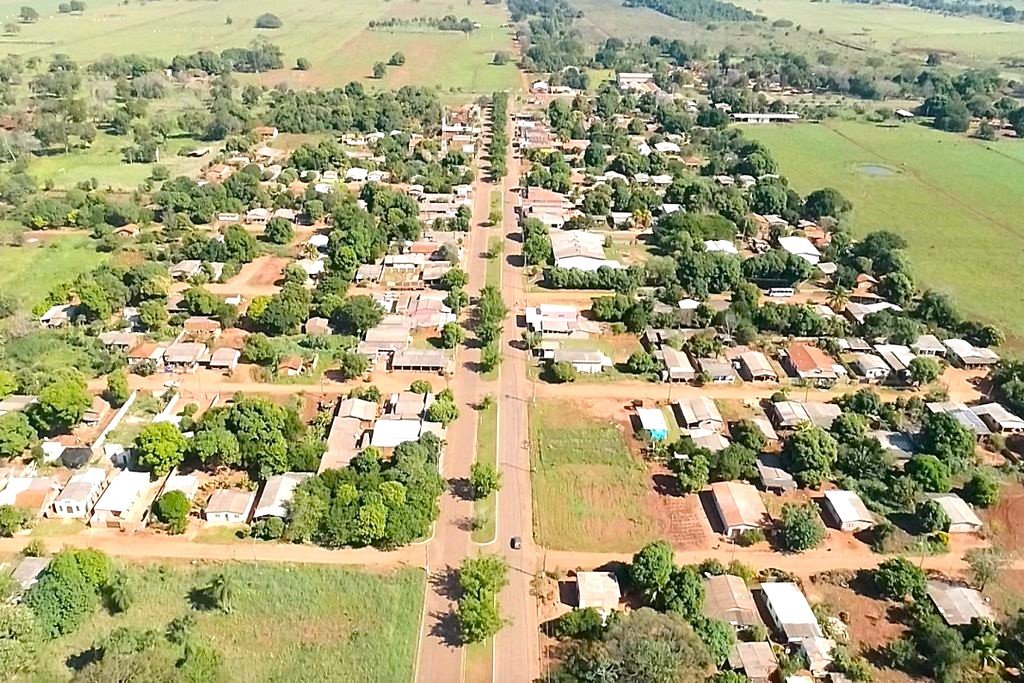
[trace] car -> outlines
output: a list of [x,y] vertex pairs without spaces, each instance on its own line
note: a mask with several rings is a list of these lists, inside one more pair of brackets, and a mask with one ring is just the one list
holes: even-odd
[[510,541],[510,545],[512,549],[517,550],[521,549],[522,543],[521,537],[517,536],[513,536]]

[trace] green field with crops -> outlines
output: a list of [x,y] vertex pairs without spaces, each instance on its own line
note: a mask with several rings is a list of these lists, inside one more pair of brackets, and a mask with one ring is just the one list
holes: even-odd
[[860,122],[829,122],[821,124],[743,128],[746,136],[768,143],[779,163],[781,172],[801,194],[822,186],[835,186],[854,203],[852,223],[856,235],[879,229],[892,230],[907,239],[912,270],[922,285],[949,293],[965,313],[1000,325],[1018,348],[1024,341],[1024,296],[1020,295],[1019,257],[1024,245],[1024,144],[1016,141],[983,142],[913,124],[889,127]]

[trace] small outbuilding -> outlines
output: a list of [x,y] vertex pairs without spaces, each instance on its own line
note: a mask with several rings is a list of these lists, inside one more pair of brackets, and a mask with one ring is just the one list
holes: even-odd
[[716,510],[722,523],[724,535],[732,539],[745,531],[764,528],[770,520],[766,509],[756,488],[747,483],[732,481],[714,483],[710,487]]
[[704,582],[705,596],[703,611],[705,616],[727,622],[737,628],[745,628],[762,624],[753,596],[743,579],[734,575],[724,574],[706,578]]
[[832,490],[824,492],[824,506],[840,531],[853,532],[869,529],[875,525],[875,519],[862,500],[856,492],[845,490]]
[[668,427],[663,411],[659,408],[647,408],[637,407],[636,414],[642,431],[653,441],[665,441],[668,437],[669,432]]
[[729,668],[734,671],[743,673],[751,683],[769,683],[778,669],[778,661],[770,643],[765,641],[758,642],[739,642],[734,645],[728,656]]
[[583,571],[576,573],[578,605],[579,609],[593,608],[605,615],[618,608],[621,592],[616,576],[612,572]]
[[951,626],[962,626],[970,624],[974,618],[985,618],[990,619],[994,617],[993,611],[985,599],[979,591],[966,587],[938,581],[927,581],[927,594],[946,623]]
[[255,501],[256,493],[241,489],[218,489],[211,496],[204,510],[204,516],[209,524],[243,524],[248,522]]
[[927,496],[939,505],[950,519],[949,533],[976,533],[982,529],[983,523],[968,503],[955,493],[934,493]]

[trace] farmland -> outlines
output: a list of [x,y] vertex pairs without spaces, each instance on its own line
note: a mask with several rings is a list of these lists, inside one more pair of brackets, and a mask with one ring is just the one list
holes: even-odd
[[[465,92],[489,92],[502,87],[513,87],[517,81],[515,65],[494,66],[490,64],[494,51],[513,49],[507,30],[500,27],[507,21],[504,7],[479,3],[457,6],[440,0],[344,3],[317,0],[297,4],[224,0],[213,5],[175,2],[125,4],[114,0],[95,0],[81,16],[56,13],[56,5],[40,9],[40,21],[24,26],[18,34],[2,38],[4,52],[43,57],[61,52],[78,61],[90,61],[107,54],[140,53],[168,59],[177,54],[245,46],[258,37],[266,37],[284,50],[286,63],[290,68],[300,56],[311,60],[312,68],[307,71],[282,70],[258,76],[267,85],[286,82],[295,86],[336,86],[355,80],[369,80],[374,62],[386,62],[396,50],[406,53],[406,65],[389,69],[384,79],[374,82],[389,88],[411,83]],[[369,30],[367,22],[389,18],[440,17],[447,14],[466,16],[482,27],[468,35],[431,30],[390,32]],[[259,30],[254,27],[255,18],[264,12],[274,12],[284,23],[277,30]],[[6,21],[12,20],[24,3],[1,0],[0,11]]]
[[644,466],[630,454],[623,437],[622,426],[595,418],[575,404],[556,401],[541,401],[529,411],[532,449],[535,537],[540,544],[548,548],[587,551],[631,551],[657,536],[656,522],[645,511],[646,486]]
[[1019,347],[1024,336],[1024,300],[1006,288],[1018,275],[1018,254],[1024,246],[1024,232],[1015,218],[1024,213],[1024,198],[1018,190],[1024,183],[1024,150],[1012,143],[985,143],[938,132],[921,126],[883,127],[857,122],[830,122],[825,124],[744,129],[746,134],[769,145],[780,164],[780,170],[797,190],[803,193],[825,185],[836,187],[854,203],[852,223],[856,236],[878,228],[896,231],[908,241],[911,266],[921,284],[950,294],[966,313],[998,324],[1006,330],[1013,346]]
[[[74,634],[50,642],[40,658],[42,667],[34,680],[55,681],[70,679],[65,660],[88,649],[93,642],[118,627],[163,630],[169,621],[190,611],[196,617],[196,633],[223,656],[223,670],[230,680],[278,680],[301,681],[349,680],[390,682],[411,680],[423,591],[423,572],[411,569],[380,575],[345,569],[291,565],[237,565],[215,566],[136,565],[126,567],[137,598],[126,613],[114,616],[99,611]],[[190,609],[189,591],[206,584],[216,572],[225,571],[236,587],[232,613]]]

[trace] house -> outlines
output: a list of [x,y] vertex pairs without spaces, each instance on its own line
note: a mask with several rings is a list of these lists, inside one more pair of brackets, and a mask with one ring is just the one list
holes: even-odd
[[364,355],[381,357],[407,348],[412,342],[410,321],[406,318],[394,324],[386,319],[382,323],[366,332],[363,340],[357,345],[357,352]]
[[211,496],[204,510],[204,516],[209,524],[244,524],[248,522],[256,496],[254,492],[241,489],[218,489]]
[[885,380],[891,372],[890,367],[881,357],[867,353],[860,353],[855,355],[853,363],[858,373],[867,380],[873,382],[877,382]]
[[669,432],[664,413],[660,408],[649,408],[637,407],[636,414],[643,432],[645,432],[652,441],[665,441],[668,437]]
[[276,140],[279,134],[277,127],[267,126],[261,126],[253,128],[252,132],[260,141],[265,143]]
[[902,378],[906,378],[909,373],[909,367],[911,362],[915,356],[909,347],[904,345],[888,344],[875,344],[875,350],[890,369],[892,373]]
[[950,520],[949,533],[974,533],[980,531],[983,526],[982,522],[975,513],[969,504],[964,501],[960,496],[954,493],[933,493],[926,496],[935,501],[942,509]]
[[99,334],[97,338],[105,346],[119,349],[123,351],[127,351],[137,346],[140,339],[138,335],[129,332],[113,331],[107,331]]
[[749,381],[778,381],[778,376],[766,355],[759,351],[748,351],[740,354],[739,359],[745,378]]
[[22,557],[10,575],[13,582],[18,585],[18,589],[22,594],[38,582],[38,578],[49,565],[51,558],[47,557]]
[[970,624],[973,619],[994,619],[994,613],[987,601],[979,591],[966,587],[933,580],[927,582],[926,592],[945,622],[950,626],[965,626]]
[[25,410],[30,406],[38,401],[37,397],[33,395],[18,395],[14,394],[6,397],[0,400],[0,416],[13,412],[21,412]]
[[423,394],[410,391],[393,393],[387,401],[388,416],[397,419],[418,420],[424,416],[427,409],[435,400],[434,394],[430,393]]
[[973,433],[978,440],[991,435],[991,431],[984,419],[964,404],[956,401],[946,401],[944,402],[932,402],[926,403],[926,408],[933,414],[943,413],[951,415],[962,426]]
[[762,454],[758,459],[756,464],[762,486],[768,491],[784,492],[796,490],[797,485],[792,475],[783,468],[782,458],[776,455]]
[[882,301],[871,303],[862,303],[855,301],[851,301],[844,306],[843,314],[851,323],[858,324],[862,324],[870,316],[885,311],[902,312],[902,308],[894,304],[888,302]]
[[313,317],[306,321],[304,325],[304,333],[308,336],[326,336],[332,334],[332,330],[328,319],[321,317]]
[[253,224],[258,224],[260,225],[265,224],[271,219],[271,213],[269,209],[258,207],[249,210],[246,214],[246,223]]
[[200,484],[199,478],[195,475],[184,475],[180,474],[175,471],[167,477],[160,492],[160,496],[175,491],[182,493],[189,502],[193,501],[198,493]]
[[654,354],[660,357],[666,367],[663,373],[663,380],[670,382],[689,382],[696,378],[696,371],[685,352],[678,350],[668,345],[664,345]]
[[549,234],[556,267],[566,269],[572,269],[593,272],[603,267],[616,268],[623,268],[619,262],[607,258],[604,249],[604,237],[600,234],[584,230],[552,230]]
[[378,406],[376,402],[355,398],[347,398],[340,402],[337,409],[336,416],[343,419],[348,418],[354,419],[361,422],[370,423],[377,418]]
[[831,639],[823,637],[812,637],[802,640],[799,646],[807,662],[807,668],[816,679],[824,677],[833,661],[833,652],[837,643]]
[[372,447],[388,449],[396,447],[402,443],[410,441],[417,441],[424,431],[424,424],[420,420],[396,419],[389,417],[383,417],[374,422],[370,443]]
[[759,124],[774,123],[789,123],[800,119],[799,115],[794,113],[774,113],[767,112],[763,113],[732,113],[731,116],[734,121],[745,123]]
[[307,364],[306,359],[298,355],[291,355],[283,358],[278,364],[276,370],[279,376],[295,377],[303,374],[307,368]]
[[946,354],[946,348],[942,342],[936,337],[930,334],[925,334],[920,336],[910,347],[917,356],[925,356],[937,358],[944,358]]
[[30,517],[38,517],[43,515],[57,496],[61,488],[59,482],[53,477],[14,476],[9,479],[0,494],[0,506],[7,506],[24,510]]
[[64,327],[70,323],[72,319],[76,317],[78,312],[78,306],[73,304],[62,304],[53,306],[48,309],[40,316],[39,321],[43,327],[52,328]]
[[787,582],[767,582],[760,585],[767,613],[775,630],[790,644],[797,644],[807,639],[824,637],[819,624],[805,597],[796,584]]
[[102,468],[94,467],[73,475],[53,502],[49,515],[58,518],[86,519],[102,493],[106,478],[106,473]]
[[391,362],[391,370],[398,371],[431,372],[444,374],[449,364],[447,354],[442,350],[417,350],[408,349],[397,351],[393,354]]
[[[365,432],[365,427],[363,421],[357,417],[349,416],[343,416],[339,413],[333,420],[326,441],[326,450],[320,461],[318,474],[330,469],[344,469],[359,452],[359,446]],[[376,414],[376,407],[374,403],[374,417]]]
[[719,432],[705,429],[695,429],[689,431],[687,435],[697,448],[704,448],[712,452],[717,452],[723,450],[729,446],[729,440]]
[[708,577],[704,580],[705,596],[703,612],[706,617],[717,619],[730,624],[737,628],[744,628],[762,624],[753,596],[743,579],[736,575],[723,574]]
[[186,319],[183,324],[183,331],[188,339],[194,341],[200,341],[204,342],[216,338],[221,333],[221,326],[220,322],[211,318],[202,316],[193,316]]
[[241,353],[237,350],[229,347],[224,347],[215,350],[210,356],[209,361],[209,367],[215,369],[221,369],[229,372],[233,371],[239,362]]
[[187,280],[197,275],[202,269],[202,264],[201,260],[189,259],[180,261],[173,265],[169,269],[169,274],[172,279],[179,280]]
[[722,523],[724,536],[734,538],[744,531],[763,528],[769,520],[768,514],[756,488],[749,484],[733,481],[715,482],[710,487],[716,510]]
[[866,530],[876,525],[875,519],[856,492],[844,490],[831,490],[824,493],[824,507],[830,514],[839,530],[845,532],[854,532]]
[[618,608],[621,595],[619,584],[614,574],[610,572],[590,571],[578,571],[576,575],[576,580],[578,601],[577,605],[579,609],[593,608],[605,615]]
[[697,362],[701,375],[706,376],[707,380],[712,383],[719,384],[730,383],[735,381],[737,377],[736,372],[731,363],[727,360],[716,358],[698,358]]
[[296,489],[302,482],[311,477],[311,473],[300,473],[292,472],[268,477],[261,492],[253,514],[253,520],[271,516],[283,519],[287,516],[287,509],[286,505],[293,497]]
[[119,529],[123,531],[133,530],[138,525],[144,526],[148,513],[148,506],[141,500],[150,486],[150,475],[146,472],[136,472],[123,470],[114,476],[94,507],[89,525],[95,527]]
[[990,349],[976,347],[968,341],[961,339],[948,339],[943,342],[950,354],[954,363],[964,369],[974,369],[988,367],[998,363],[1000,359],[998,355]]
[[739,253],[732,241],[728,240],[704,240],[705,251],[721,253],[733,255],[738,255]]
[[802,404],[809,421],[824,430],[829,430],[837,417],[842,414],[841,408],[835,404],[818,402],[809,402]]
[[178,369],[188,371],[194,369],[196,365],[206,360],[208,356],[208,352],[207,348],[204,344],[196,342],[178,342],[172,344],[165,349],[163,356],[163,362],[170,366],[174,366]]
[[678,400],[673,404],[675,413],[680,426],[686,429],[706,429],[712,431],[720,431],[724,429],[725,422],[714,401],[706,396],[699,396],[695,398]]
[[911,458],[915,451],[913,439],[905,433],[891,430],[872,430],[868,432],[868,436],[872,437],[879,441],[885,451],[897,460],[906,460]]
[[971,411],[976,415],[981,418],[993,433],[1003,434],[1018,433],[1024,433],[1024,420],[1011,413],[1000,404],[995,402],[971,407]]
[[601,351],[592,351],[559,349],[554,352],[552,361],[556,363],[562,362],[570,364],[577,372],[585,374],[599,374],[605,369],[613,366],[613,360]]
[[832,385],[839,379],[831,358],[821,350],[816,347],[801,343],[792,343],[784,353],[783,360],[789,372],[800,379],[820,387],[827,387]]
[[806,261],[812,265],[817,265],[821,259],[821,254],[815,246],[806,237],[800,236],[784,236],[778,238],[778,244],[781,249],[789,253],[799,257]]
[[600,333],[600,327],[582,316],[577,308],[567,305],[544,304],[534,307],[525,308],[525,319],[528,330],[547,336],[555,336],[582,339],[588,338],[591,333]]
[[770,643],[765,641],[757,642],[739,642],[734,645],[728,656],[728,665],[731,670],[743,673],[751,683],[768,683],[773,680],[773,675],[778,669],[778,660]]
[[617,84],[620,90],[627,91],[654,92],[652,91],[658,87],[654,85],[654,77],[652,73],[628,72],[622,72],[617,75]]

